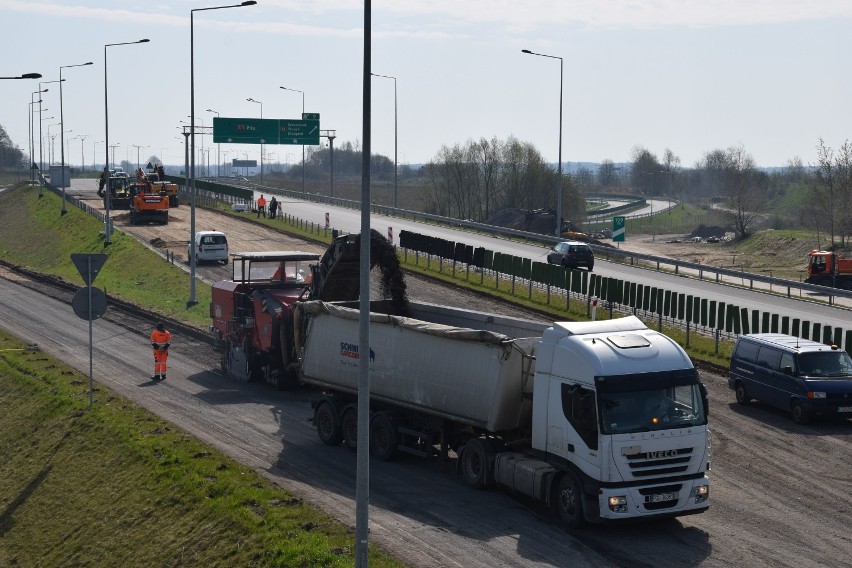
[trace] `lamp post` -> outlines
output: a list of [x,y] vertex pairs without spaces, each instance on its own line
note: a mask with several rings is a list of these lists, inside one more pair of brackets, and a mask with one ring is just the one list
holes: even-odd
[[394,176],[394,197],[393,204],[394,208],[397,208],[398,178],[398,173],[397,150],[398,146],[397,144],[398,138],[397,119],[398,115],[397,110],[397,78],[392,76],[380,75],[381,74],[371,73],[372,76],[384,78],[393,79],[394,83],[394,110],[395,108],[394,117],[394,147],[395,145],[394,160],[395,167]]
[[18,76],[4,77],[0,77],[0,79],[37,79],[42,77],[42,75],[38,73],[28,73]]
[[60,66],[60,121],[63,125],[63,130],[60,137],[61,151],[62,192],[62,202],[61,215],[65,215],[67,213],[66,204],[66,190],[67,182],[65,178],[64,141],[64,122],[63,103],[62,74],[62,69],[67,68],[93,65],[92,61],[81,64]]
[[563,58],[558,56],[536,53],[523,48],[522,53],[560,60],[560,86],[559,109],[559,131],[558,170],[557,193],[556,230],[556,238],[561,237],[562,230],[562,186],[563,182],[562,177],[562,112],[563,106],[562,102],[563,96]]
[[[260,156],[260,185],[263,186],[263,152],[264,146],[261,141]],[[260,105],[260,119],[263,120],[262,102],[251,98],[247,98],[246,100]]]
[[[43,137],[41,123],[39,125],[39,167],[40,171],[44,169],[43,166]],[[54,83],[60,83],[60,80],[55,80],[51,81],[47,81],[39,82],[40,89],[43,84]],[[42,119],[42,114],[43,110],[40,99],[39,104],[39,113],[40,121],[48,119]],[[50,117],[51,119],[54,117]]]
[[[107,44],[104,47],[104,89],[105,111],[105,149],[106,153],[105,160],[106,165],[104,169],[109,170],[109,150],[110,146],[109,141],[108,116],[108,82],[107,47],[129,45],[149,42],[149,39],[145,38],[136,41]],[[110,216],[111,194],[109,186],[108,171],[105,195],[105,245],[111,244],[111,225]]]
[[[306,180],[305,147],[303,143],[302,148],[302,160],[303,182],[302,193],[305,194],[306,190]],[[304,91],[299,90],[280,86],[280,89],[295,92],[301,93],[302,97],[302,113],[304,119],[305,105],[305,95]]]
[[143,148],[147,148],[150,146],[136,145],[131,145],[131,146],[136,148],[137,150],[137,170],[140,169],[140,149]]
[[47,89],[36,91],[31,93],[31,102],[29,105],[29,112],[28,121],[30,128],[30,163],[29,167],[31,175],[30,177],[31,185],[34,181],[34,168],[35,162],[34,155],[35,151],[34,138],[34,106],[36,102],[41,103],[41,96],[38,102],[33,100],[33,95],[49,91]]
[[92,171],[96,171],[97,170],[96,163],[96,158],[97,150],[96,146],[99,144],[103,144],[105,142],[103,141],[93,141],[93,166]]
[[[220,177],[220,161],[221,163],[220,143],[217,143],[217,178]],[[207,108],[207,112],[215,113],[217,118],[218,118],[220,113],[214,110]]]
[[88,135],[78,135],[74,138],[78,138],[81,139],[81,171],[85,171],[85,162],[84,149],[84,145],[85,139],[90,136]]
[[[194,105],[194,13],[198,11],[205,11],[255,5],[256,0],[246,0],[239,4],[200,8],[190,10],[191,19],[190,20],[191,35],[190,39],[191,99],[191,108],[190,117],[191,121],[190,130],[191,159],[192,163],[190,168],[191,213],[190,242],[193,242],[195,231],[195,205],[196,197],[194,169],[195,152],[194,121],[195,114]],[[194,247],[190,247],[190,297],[187,303],[188,307],[197,304],[195,284],[196,258]]]

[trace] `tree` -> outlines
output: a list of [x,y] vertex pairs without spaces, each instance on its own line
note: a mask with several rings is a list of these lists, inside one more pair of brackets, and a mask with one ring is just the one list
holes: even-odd
[[631,182],[634,187],[639,189],[643,195],[650,197],[659,194],[660,182],[662,167],[656,156],[648,150],[640,146],[636,146],[633,151],[631,174]]
[[836,237],[839,236],[841,246],[845,244],[852,230],[852,175],[852,147],[847,139],[836,152],[831,148],[820,138],[817,148],[818,163],[814,168],[813,194],[815,207],[821,214],[830,237],[830,245],[833,249],[836,245]]
[[0,125],[0,167],[11,167],[16,168],[24,164],[26,160],[22,151],[15,146],[2,125]]
[[603,189],[609,189],[617,184],[617,175],[614,163],[611,159],[606,159],[602,161],[598,170],[598,182]]
[[740,238],[747,237],[758,220],[762,204],[765,200],[765,186],[767,179],[766,175],[758,171],[752,156],[745,152],[741,145],[723,150],[715,150],[707,153],[701,167],[720,183],[722,192],[727,199],[727,207],[723,210],[730,219],[735,231]]

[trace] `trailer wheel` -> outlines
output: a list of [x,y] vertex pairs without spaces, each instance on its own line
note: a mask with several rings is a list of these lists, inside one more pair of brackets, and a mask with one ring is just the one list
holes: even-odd
[[343,435],[343,442],[346,447],[353,451],[357,451],[357,411],[353,406],[344,411],[341,421],[341,427]]
[[567,527],[574,529],[581,527],[585,524],[582,502],[581,486],[576,476],[570,473],[566,473],[560,477],[557,488],[557,490],[553,504],[561,522]]
[[395,456],[397,448],[398,442],[396,429],[389,414],[385,412],[380,412],[375,415],[371,421],[369,438],[370,452],[374,457],[382,461],[390,461]]
[[742,382],[737,382],[735,389],[735,394],[737,402],[742,405],[749,405],[751,398],[748,394]]
[[462,448],[460,468],[463,482],[469,486],[478,489],[485,487],[487,478],[489,455],[489,451],[484,440],[480,439],[472,439]]
[[339,445],[343,438],[338,415],[334,406],[326,401],[322,401],[317,407],[315,413],[314,420],[319,438],[324,444],[334,446]]

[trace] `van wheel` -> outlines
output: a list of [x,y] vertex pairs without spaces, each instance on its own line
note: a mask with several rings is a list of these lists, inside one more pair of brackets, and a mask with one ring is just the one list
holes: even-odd
[[576,476],[570,473],[565,473],[559,480],[553,505],[562,523],[567,527],[573,529],[581,527],[585,524],[582,501],[581,486]]
[[804,408],[800,401],[794,400],[791,404],[791,417],[793,421],[797,424],[808,424],[811,420],[811,416],[809,412]]
[[735,393],[737,402],[742,405],[749,405],[751,399],[741,381],[736,383]]

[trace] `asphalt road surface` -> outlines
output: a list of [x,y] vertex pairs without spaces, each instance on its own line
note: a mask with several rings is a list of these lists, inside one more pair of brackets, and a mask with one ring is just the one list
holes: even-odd
[[[723,376],[702,372],[709,390],[712,450],[711,507],[707,513],[675,520],[592,527],[570,532],[561,529],[542,506],[501,490],[475,491],[464,487],[450,464],[407,457],[391,463],[371,461],[370,537],[413,567],[460,566],[471,568],[505,566],[620,566],[633,568],[657,566],[852,567],[852,475],[852,420],[818,421],[808,426],[795,425],[785,413],[756,404],[744,408],[736,404]],[[354,526],[355,454],[344,448],[330,448],[320,443],[310,421],[313,392],[307,389],[280,393],[263,384],[234,382],[217,371],[218,356],[205,344],[176,333],[166,383],[151,383],[152,362],[147,340],[151,322],[124,316],[112,307],[105,318],[94,323],[94,380],[144,406],[266,476],[344,522]],[[88,325],[72,314],[69,295],[50,297],[0,278],[0,325],[88,374]],[[525,317],[536,317],[501,303],[419,279],[409,280],[411,298]],[[282,248],[279,235],[253,227],[255,243],[270,242],[266,250]],[[107,393],[98,390],[95,403],[103,402]]]

